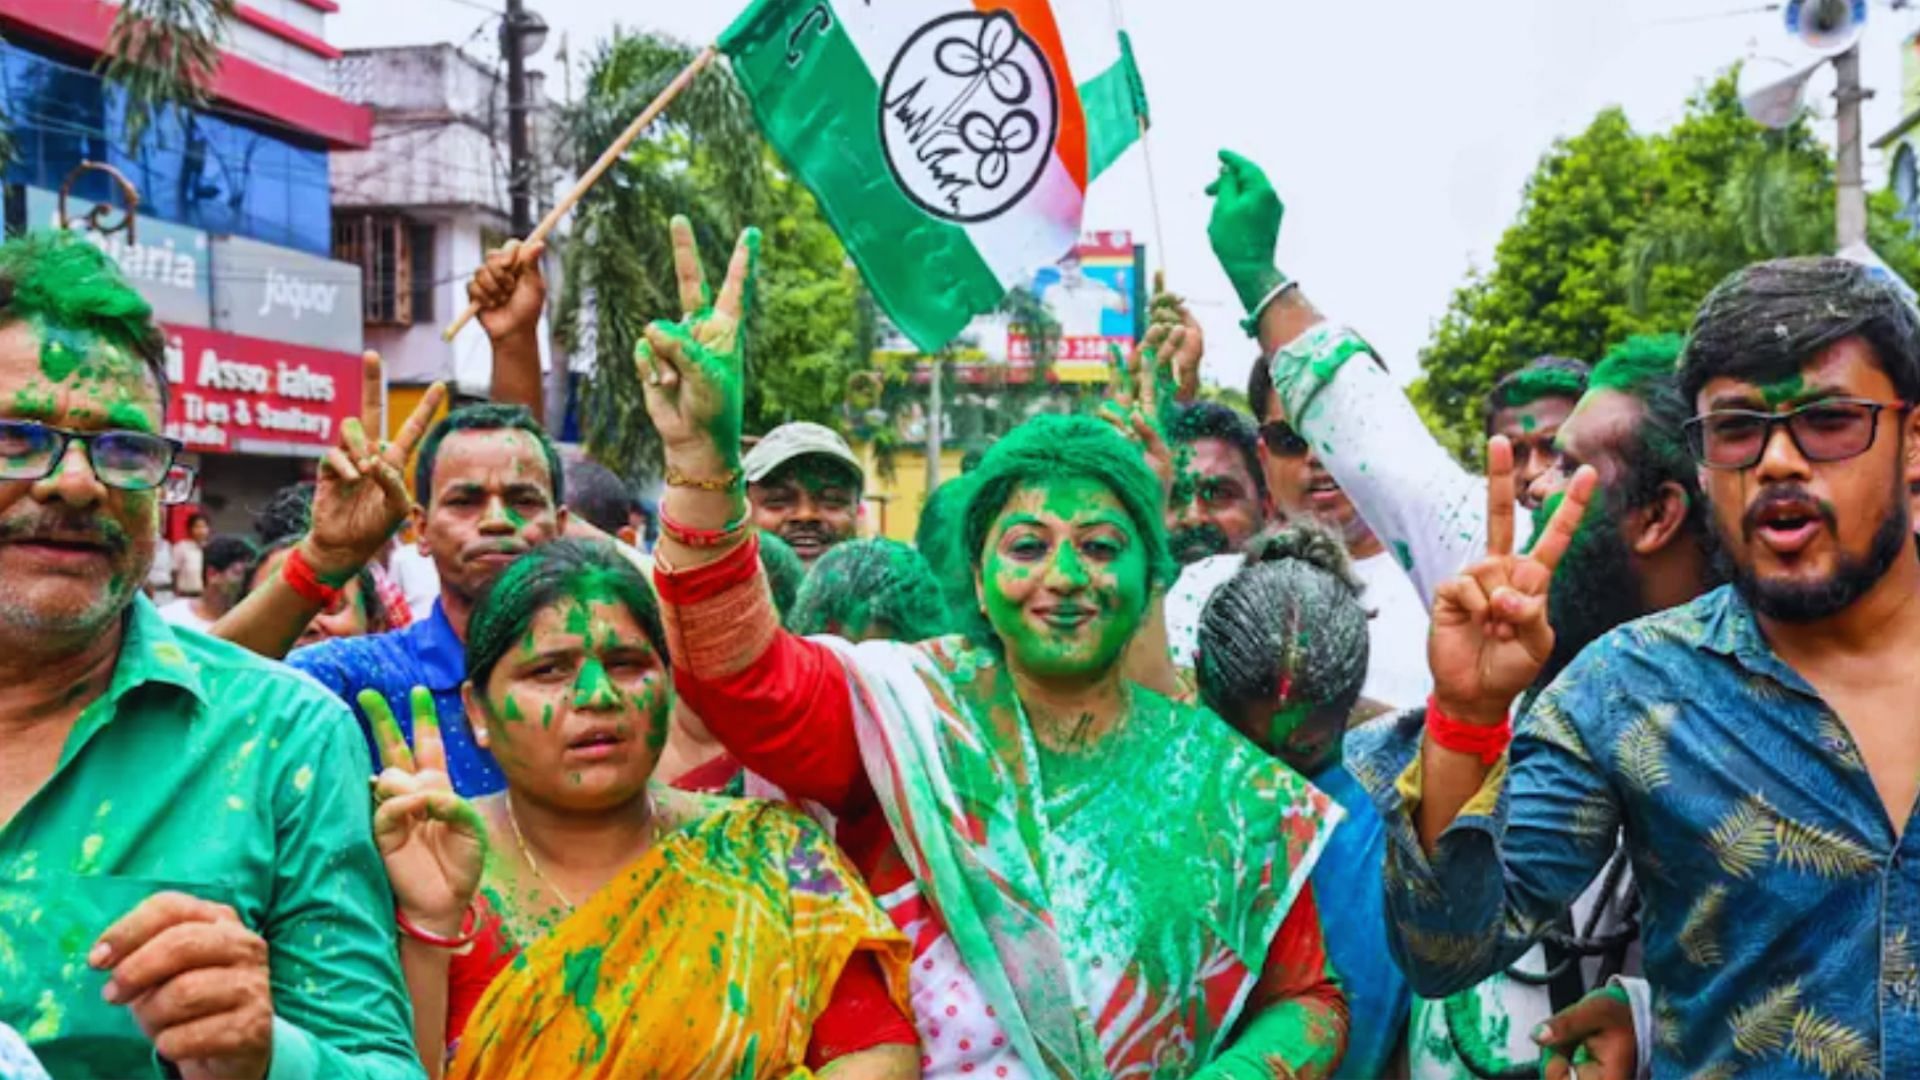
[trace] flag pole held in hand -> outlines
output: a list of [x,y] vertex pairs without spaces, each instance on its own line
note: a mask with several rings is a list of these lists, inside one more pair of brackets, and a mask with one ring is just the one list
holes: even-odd
[[[716,46],[709,45],[694,58],[602,153],[571,189],[541,221],[524,242],[528,244],[543,242],[568,211],[572,209],[637,138],[697,76],[716,56]],[[479,313],[478,303],[471,303],[443,332],[443,341],[451,342],[461,329]]]

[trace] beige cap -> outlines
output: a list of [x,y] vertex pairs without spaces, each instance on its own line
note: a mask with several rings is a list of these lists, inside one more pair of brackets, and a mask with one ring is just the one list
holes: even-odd
[[742,466],[747,482],[758,483],[790,461],[805,456],[820,455],[832,458],[849,466],[860,480],[864,483],[864,469],[844,438],[829,428],[812,422],[794,422],[779,426],[762,438],[744,456]]

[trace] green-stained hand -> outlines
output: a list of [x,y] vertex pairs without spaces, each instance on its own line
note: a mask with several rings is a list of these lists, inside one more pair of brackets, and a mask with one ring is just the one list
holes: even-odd
[[1183,298],[1165,291],[1164,274],[1156,273],[1154,295],[1150,303],[1148,324],[1143,343],[1158,359],[1154,373],[1162,411],[1196,400],[1200,389],[1200,373],[1205,349],[1204,332]]
[[1638,1047],[1629,995],[1619,987],[1611,985],[1590,993],[1540,1026],[1533,1034],[1535,1042],[1543,1047],[1542,1074],[1545,1080],[1630,1080],[1638,1074]]
[[1121,353],[1117,346],[1111,346],[1110,398],[1099,407],[1095,415],[1140,447],[1145,461],[1170,497],[1179,469],[1159,423],[1162,380],[1155,377],[1158,362],[1153,351],[1143,343],[1136,346],[1130,357]]
[[357,700],[372,726],[383,769],[375,781],[373,833],[400,909],[417,927],[454,937],[479,887],[486,847],[486,827],[473,805],[455,794],[449,781],[432,693],[416,686],[409,695],[415,744],[410,748],[387,702],[375,691],[363,690]]
[[1253,316],[1262,299],[1289,279],[1274,264],[1285,206],[1261,168],[1235,152],[1223,149],[1219,154],[1222,170],[1205,192],[1215,200],[1207,232],[1213,250],[1248,314]]
[[736,468],[739,460],[743,401],[745,323],[751,306],[761,240],[759,230],[750,227],[741,234],[719,296],[713,299],[706,285],[690,223],[677,215],[671,226],[683,318],[678,322],[654,321],[636,348],[636,363],[650,417],[662,439],[670,463],[691,463],[695,469],[706,467]]

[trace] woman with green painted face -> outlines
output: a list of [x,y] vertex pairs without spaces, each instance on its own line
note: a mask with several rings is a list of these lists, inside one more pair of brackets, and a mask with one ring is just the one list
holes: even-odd
[[1161,510],[1166,494],[1137,446],[1097,419],[1041,417],[1000,441],[970,476],[960,523],[977,631],[917,644],[801,639],[780,629],[755,554],[740,483],[742,331],[758,234],[745,237],[716,300],[708,294],[686,222],[674,222],[684,321],[650,326],[637,356],[650,414],[665,444],[668,485],[656,572],[679,690],[746,767],[836,815],[840,841],[913,946],[913,998],[928,1076],[1325,1076],[1341,1057],[1346,1023],[1344,1003],[1330,976],[1308,877],[1340,810],[1215,718],[1127,681],[1122,659],[1173,572]]
[[466,715],[501,763],[507,790],[467,803],[449,787],[431,692],[413,692],[415,747],[408,747],[386,703],[370,692],[361,701],[376,729],[384,770],[376,782],[374,830],[397,900],[402,963],[414,1003],[417,1046],[430,1074],[462,1077],[719,1076],[786,1079],[813,1067],[823,1075],[890,1080],[918,1075],[907,1001],[909,948],[817,824],[784,806],[677,792],[653,781],[671,702],[665,639],[645,578],[605,542],[562,540],[537,548],[506,569],[476,606],[467,638]]

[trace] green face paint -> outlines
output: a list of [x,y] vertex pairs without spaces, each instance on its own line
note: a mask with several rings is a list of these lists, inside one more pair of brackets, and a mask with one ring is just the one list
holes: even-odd
[[1783,404],[1794,402],[1806,394],[1806,385],[1803,377],[1797,373],[1792,377],[1769,384],[1762,385],[1760,389],[1762,398],[1770,409],[1776,409]]
[[1138,629],[1148,602],[1148,571],[1144,546],[1115,495],[1095,480],[1072,477],[1017,488],[991,535],[981,573],[988,620],[1006,647],[1011,661],[1038,677],[1097,677],[1109,671]]

